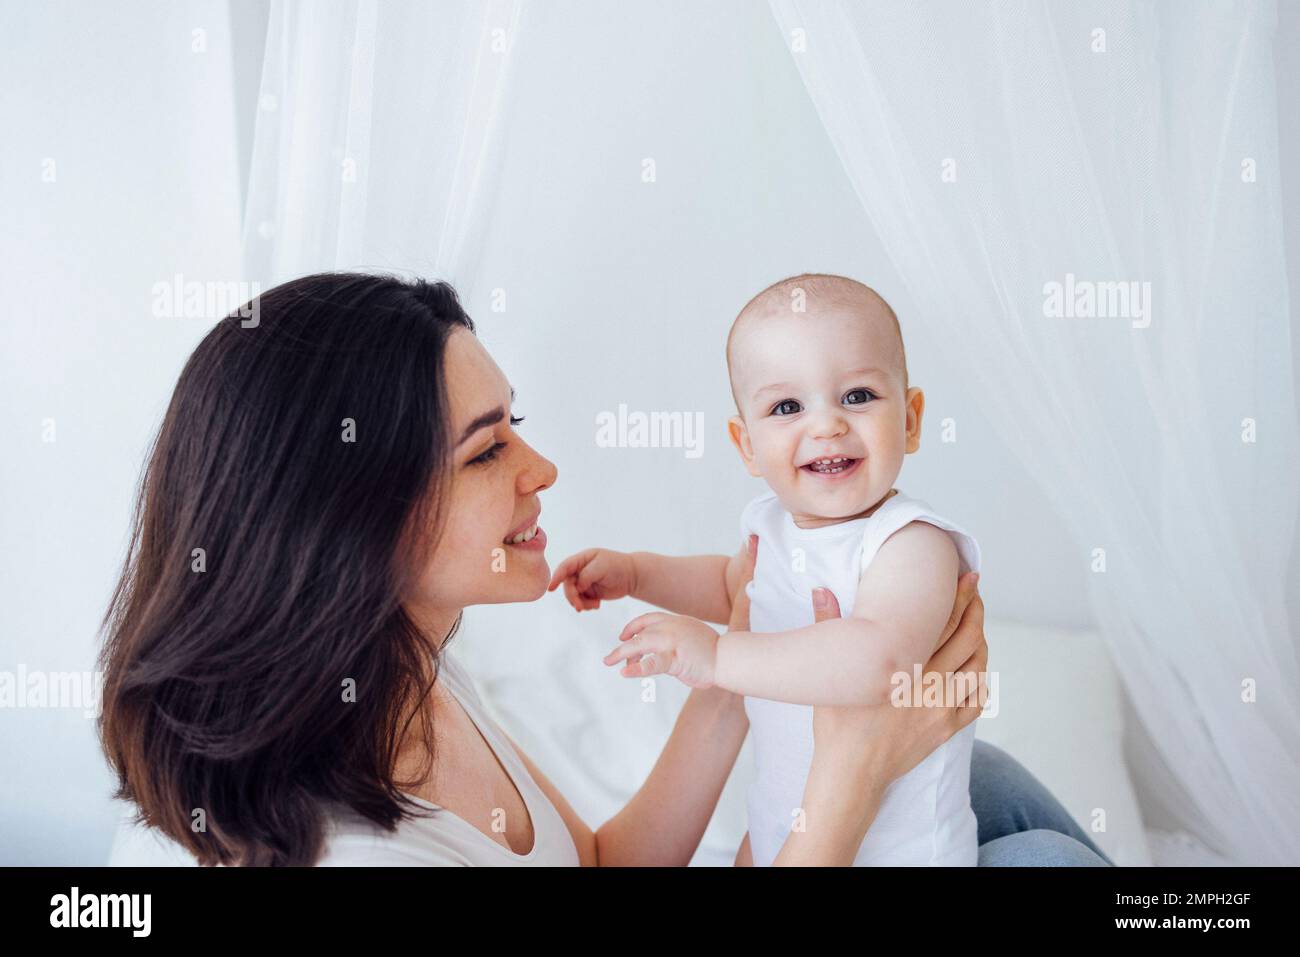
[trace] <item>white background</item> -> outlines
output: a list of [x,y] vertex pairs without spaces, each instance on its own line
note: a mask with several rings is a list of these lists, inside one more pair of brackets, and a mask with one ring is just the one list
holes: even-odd
[[[873,284],[893,303],[908,338],[909,305],[817,119],[765,3],[614,5],[574,1],[547,4],[531,16],[517,52],[517,108],[479,279],[462,290],[483,340],[516,387],[525,436],[559,465],[559,483],[542,497],[552,562],[587,544],[682,553],[733,549],[740,506],[757,491],[726,442],[724,423],[730,411],[722,348],[730,318],[752,293],[777,278],[803,271],[842,272]],[[0,395],[5,433],[0,478],[0,669],[90,670],[98,647],[97,629],[121,560],[138,471],[182,363],[211,322],[151,316],[152,286],[179,273],[198,279],[238,278],[240,218],[267,5],[252,1],[229,13],[224,3],[4,5],[0,17],[0,265],[5,293],[0,338]],[[1047,625],[1087,627],[1086,557],[978,414],[977,398],[948,389],[942,357],[913,344],[908,367],[929,398],[922,450],[906,462],[898,485],[968,527],[982,544],[985,572],[980,585],[991,615]],[[0,864],[100,863],[106,858],[117,814],[91,722],[76,711],[0,710]],[[472,610],[458,644],[468,661],[527,676],[535,648],[567,643],[576,681],[601,681],[599,659],[634,608],[629,603],[578,619],[553,595],[537,606]],[[1291,293],[1300,296],[1300,5],[1283,3],[1276,51]],[[594,444],[595,416],[623,404],[634,410],[704,413],[704,456],[691,460],[675,449],[600,449]],[[590,734],[586,705],[560,701],[555,713],[508,726],[522,744],[547,734]],[[635,736],[634,689],[609,677],[607,716]],[[553,769],[557,782],[588,772],[610,788],[645,771],[642,757],[623,767]],[[938,423],[949,415],[958,421],[958,442],[939,444]],[[190,51],[194,27],[208,30],[207,53]],[[1287,590],[1295,598],[1300,568],[1293,550]],[[657,182],[641,182],[642,159],[655,159]],[[506,312],[488,308],[493,288],[506,290]],[[56,420],[57,442],[41,442],[42,421]],[[56,160],[57,182],[40,180],[44,159]],[[204,170],[205,188],[190,189],[194,168]],[[1292,601],[1292,634],[1300,634],[1300,609]],[[376,268],[411,269],[413,263],[372,263]]]

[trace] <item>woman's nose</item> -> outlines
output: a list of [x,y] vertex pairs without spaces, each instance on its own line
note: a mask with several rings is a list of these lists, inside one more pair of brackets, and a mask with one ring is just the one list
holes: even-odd
[[527,460],[519,474],[519,488],[520,494],[529,494],[541,491],[553,485],[557,477],[557,468],[550,460],[543,456],[525,442]]

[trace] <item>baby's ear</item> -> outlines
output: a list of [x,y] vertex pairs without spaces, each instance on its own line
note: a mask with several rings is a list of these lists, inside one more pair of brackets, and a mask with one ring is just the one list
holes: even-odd
[[756,465],[751,441],[744,420],[739,416],[730,416],[727,424],[729,437],[739,453],[749,473],[757,478],[762,476]]
[[906,453],[914,453],[920,448],[921,428],[925,403],[923,391],[918,387],[912,387],[907,390],[905,401],[906,411]]

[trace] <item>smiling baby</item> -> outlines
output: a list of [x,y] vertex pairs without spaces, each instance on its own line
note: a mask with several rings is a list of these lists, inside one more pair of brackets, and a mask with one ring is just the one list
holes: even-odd
[[[740,312],[727,339],[727,361],[738,414],[728,421],[729,433],[748,472],[765,481],[769,491],[750,502],[741,516],[742,537],[758,536],[757,562],[750,586],[750,631],[719,634],[704,621],[727,623],[745,555],[676,557],[588,548],[561,563],[551,580],[579,611],[628,595],[666,609],[630,621],[605,664],[622,664],[624,677],[671,674],[693,688],[719,687],[743,695],[753,735],[756,774],[747,799],[753,864],[770,865],[793,827],[805,826],[800,807],[813,750],[812,706],[886,704],[934,653],[952,608],[959,574],[979,568],[979,546],[969,534],[894,487],[906,455],[919,450],[925,396],[909,382],[904,347],[896,314],[874,290],[849,278],[801,274],[760,291]],[[854,865],[976,865],[978,832],[969,799],[970,758],[975,729],[973,723],[956,734],[890,786],[854,861]],[[843,617],[814,623],[812,588],[827,587],[838,601]]]

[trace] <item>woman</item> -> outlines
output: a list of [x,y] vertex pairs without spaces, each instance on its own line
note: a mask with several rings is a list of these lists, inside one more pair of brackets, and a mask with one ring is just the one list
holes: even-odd
[[[549,584],[543,531],[524,541],[541,512],[537,494],[555,482],[556,470],[515,432],[509,385],[481,345],[449,285],[363,275],[325,274],[283,284],[260,297],[258,326],[245,330],[236,315],[220,322],[201,342],[181,374],[143,478],[131,549],[107,616],[101,737],[124,798],[137,804],[141,820],[179,842],[203,864],[685,864],[694,853],[746,731],[739,699],[718,690],[692,693],[647,783],[619,814],[593,833],[556,789],[487,716],[467,675],[445,651],[467,605],[537,599]],[[808,829],[791,835],[778,862],[828,864],[850,861],[886,785],[979,713],[973,705],[943,709],[818,709],[816,755],[804,798]],[[972,801],[980,820],[983,863],[1104,863],[1069,817],[1009,756],[980,748],[972,768]],[[947,640],[929,667],[940,672],[983,669],[982,605],[963,581]]]

